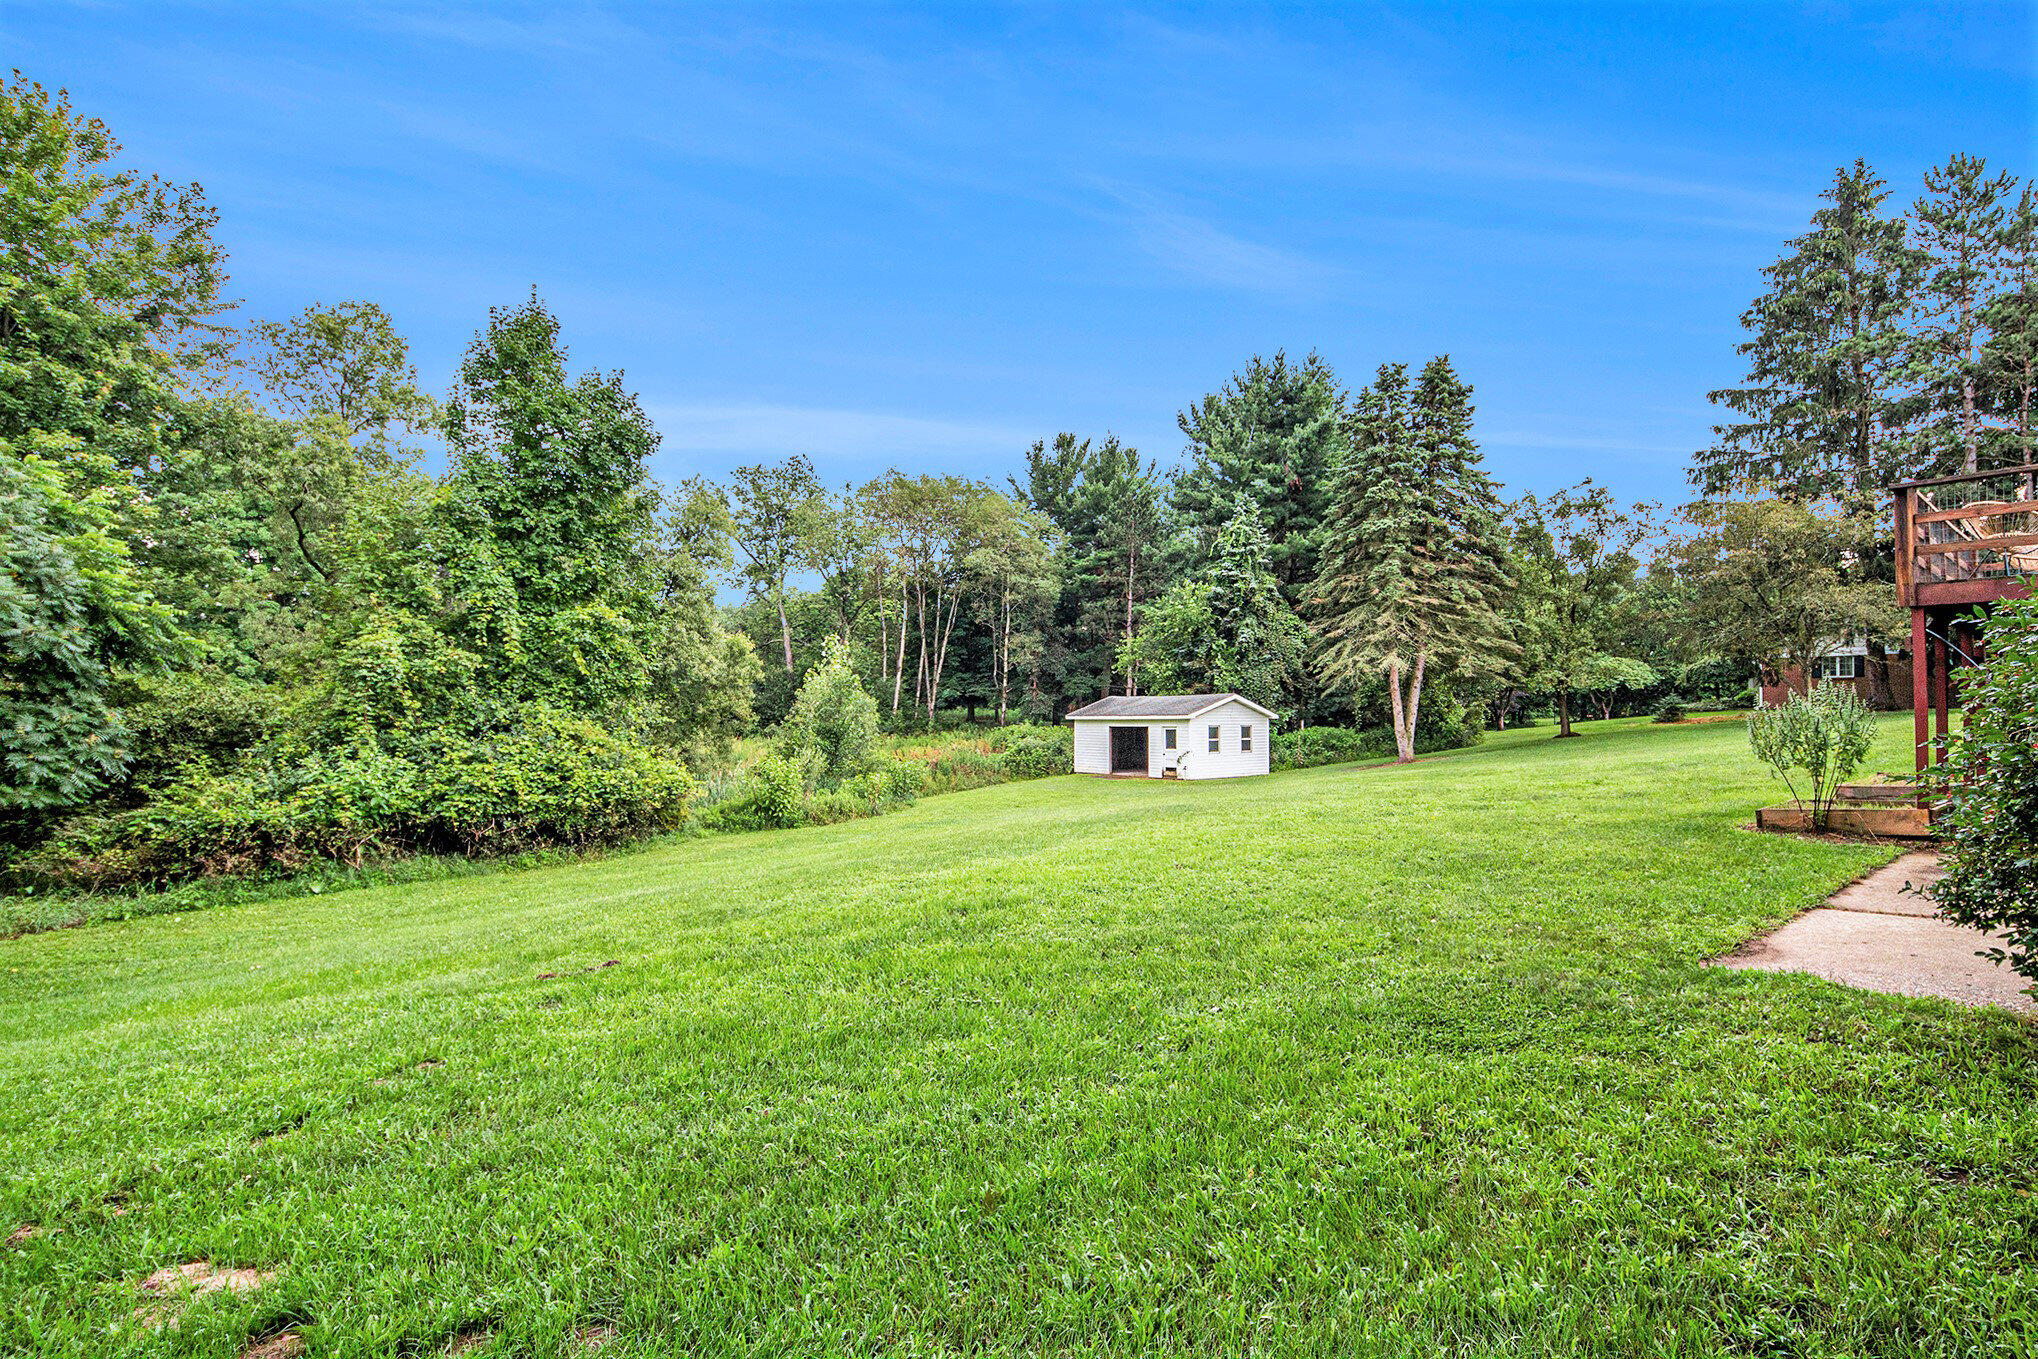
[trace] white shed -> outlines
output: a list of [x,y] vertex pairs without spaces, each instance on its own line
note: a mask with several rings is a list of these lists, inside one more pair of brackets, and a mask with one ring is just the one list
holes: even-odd
[[1071,711],[1066,718],[1073,726],[1074,768],[1077,773],[1143,775],[1154,778],[1209,779],[1269,774],[1274,712],[1235,693],[1207,695],[1161,695],[1138,697],[1108,697]]

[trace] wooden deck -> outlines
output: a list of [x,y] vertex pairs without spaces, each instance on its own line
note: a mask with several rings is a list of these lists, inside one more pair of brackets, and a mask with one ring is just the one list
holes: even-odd
[[2026,577],[2038,573],[2038,463],[1995,471],[1904,483],[1895,488],[1898,602],[1912,608],[1955,607],[2027,595]]
[[1923,772],[1949,731],[1954,667],[1982,662],[1980,639],[1965,615],[1998,600],[2027,598],[2038,578],[2038,462],[1978,473],[1905,482],[1892,488],[1895,498],[1896,585],[1899,603],[1910,608],[1917,768]]

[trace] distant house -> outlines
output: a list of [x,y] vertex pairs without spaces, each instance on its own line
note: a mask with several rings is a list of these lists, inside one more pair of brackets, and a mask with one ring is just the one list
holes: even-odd
[[[1814,663],[1809,677],[1796,666],[1786,667],[1779,672],[1766,670],[1760,677],[1761,701],[1764,706],[1779,706],[1793,693],[1806,693],[1811,688],[1830,685],[1851,689],[1865,701],[1872,701],[1867,673],[1868,651],[1866,643],[1858,638],[1830,645]],[[1909,657],[1902,652],[1890,651],[1885,659],[1888,669],[1888,701],[1898,709],[1908,708],[1911,681]]]
[[1073,726],[1074,768],[1077,773],[1132,775],[1155,778],[1210,779],[1269,774],[1274,712],[1235,693],[1109,697],[1071,711],[1066,718]]

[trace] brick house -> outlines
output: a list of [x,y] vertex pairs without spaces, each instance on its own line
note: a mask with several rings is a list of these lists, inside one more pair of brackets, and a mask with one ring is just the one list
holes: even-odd
[[[1798,667],[1786,667],[1781,671],[1765,670],[1760,677],[1761,702],[1766,706],[1781,704],[1792,693],[1806,693],[1811,686],[1831,684],[1853,689],[1863,701],[1872,703],[1867,673],[1869,652],[1864,641],[1851,640],[1832,648],[1814,664],[1810,683]],[[1886,653],[1889,711],[1908,711],[1912,705],[1912,677],[1909,655],[1901,651],[1891,651]]]

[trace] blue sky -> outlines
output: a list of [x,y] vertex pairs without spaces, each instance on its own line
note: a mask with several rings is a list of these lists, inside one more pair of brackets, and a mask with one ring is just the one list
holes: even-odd
[[1113,431],[1169,463],[1182,452],[1174,414],[1258,352],[1320,350],[1355,387],[1381,362],[1449,352],[1475,389],[1488,465],[1512,489],[1547,490],[1593,474],[1629,497],[1684,499],[1683,465],[1711,423],[1703,393],[1737,378],[1737,317],[1838,164],[1865,156],[1909,199],[1922,169],[1961,149],[2028,175],[2038,135],[2032,5],[1559,4],[1227,7],[504,6],[8,4],[0,8],[0,57],[111,124],[137,166],[206,185],[247,317],[284,316],[315,300],[374,299],[396,315],[430,387],[441,392],[487,308],[538,290],[560,315],[577,364],[623,369],[665,435],[657,472],[666,478],[803,452],[835,483],[898,467],[1003,478],[1035,437]]

